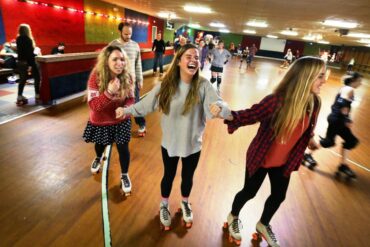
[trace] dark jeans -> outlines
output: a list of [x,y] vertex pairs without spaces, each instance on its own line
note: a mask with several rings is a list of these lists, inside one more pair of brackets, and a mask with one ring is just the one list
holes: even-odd
[[[130,162],[130,158],[129,145],[128,143],[123,143],[125,144],[116,144],[119,155],[121,170],[122,173],[128,173],[129,166]],[[96,144],[95,143],[95,147],[96,157],[97,157],[101,158],[105,149],[106,145]]]
[[[28,75],[28,63],[24,61],[18,61],[17,63],[17,67],[20,77],[20,78],[18,86],[18,96],[22,96]],[[40,92],[40,88],[39,90],[40,84],[40,76],[38,68],[36,64],[37,63],[35,63],[31,65],[31,75],[34,79],[35,93],[37,96]]]
[[271,193],[265,203],[263,212],[260,221],[265,225],[269,225],[270,220],[278,209],[280,205],[285,199],[286,194],[290,179],[290,177],[285,177],[283,174],[283,167],[279,167],[275,168],[259,168],[256,172],[252,177],[248,177],[248,172],[246,172],[245,183],[243,189],[237,193],[234,199],[231,212],[233,216],[238,216],[242,208],[248,200],[252,199],[256,194],[260,188],[267,174],[269,175],[271,189]]
[[[162,152],[162,157],[164,165],[164,174],[161,183],[161,194],[163,198],[169,198],[172,188],[173,181],[175,177],[177,169],[178,162],[180,157],[177,156],[173,157],[169,157],[167,150],[161,146]],[[183,197],[189,197],[192,188],[193,182],[193,178],[200,156],[200,150],[199,152],[192,154],[187,157],[181,157],[182,165],[182,170],[181,174],[182,178],[181,185],[181,193]]]
[[154,72],[158,71],[157,70],[158,64],[160,68],[160,73],[163,73],[163,52],[155,52],[154,62],[153,71]]
[[[135,123],[140,127],[144,127],[146,126],[146,122],[144,118],[145,117],[135,117]],[[140,90],[137,84],[136,83],[135,90],[135,103],[140,101]]]

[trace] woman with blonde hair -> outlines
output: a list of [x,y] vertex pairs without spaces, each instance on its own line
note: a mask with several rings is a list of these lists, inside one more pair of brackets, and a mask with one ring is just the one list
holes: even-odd
[[200,156],[202,144],[202,137],[207,119],[212,118],[212,115],[228,116],[230,112],[210,83],[204,78],[200,77],[199,72],[200,63],[199,58],[199,51],[196,46],[189,44],[185,44],[176,54],[168,71],[163,78],[162,83],[157,85],[150,91],[146,97],[139,102],[127,108],[121,108],[117,109],[117,117],[121,118],[127,115],[142,116],[154,111],[158,108],[163,113],[161,121],[162,133],[162,141],[161,148],[164,167],[164,173],[161,183],[160,219],[161,227],[165,230],[169,230],[171,225],[171,218],[169,208],[169,198],[176,172],[179,159],[181,158],[182,162],[182,176],[181,189],[182,199],[180,206],[186,227],[191,228],[193,220],[193,213],[188,199],[193,185],[193,178]]
[[129,72],[128,58],[126,54],[120,47],[110,45],[104,48],[98,56],[97,62],[89,77],[87,91],[88,103],[90,110],[90,117],[84,132],[83,137],[86,142],[91,142],[95,143],[95,147],[96,157],[93,161],[90,169],[93,174],[99,172],[103,153],[106,146],[111,144],[116,143],[121,167],[121,188],[127,196],[131,191],[131,181],[128,174],[129,164],[130,160],[129,143],[131,136],[131,121],[129,117],[116,119],[116,108],[131,106],[134,102],[134,85]]
[[313,57],[302,57],[294,62],[272,94],[265,97],[260,103],[254,104],[251,108],[237,111],[231,111],[231,115],[225,122],[228,127],[228,132],[231,134],[242,126],[255,124],[259,122],[260,126],[256,135],[249,147],[247,153],[245,181],[244,187],[236,195],[233,202],[231,211],[224,225],[229,231],[229,239],[240,245],[241,239],[239,214],[246,202],[254,197],[260,188],[267,174],[269,175],[271,187],[271,194],[266,201],[262,215],[256,226],[255,238],[263,237],[272,247],[280,246],[269,224],[272,218],[285,198],[289,183],[291,173],[299,168],[307,145],[311,149],[318,147],[313,138],[313,132],[320,107],[320,100],[318,96],[320,88],[325,81],[325,63],[321,59]]
[[21,106],[28,103],[28,99],[23,96],[23,91],[29,74],[31,74],[34,79],[35,92],[35,96],[36,102],[40,99],[40,91],[39,87],[40,83],[40,76],[35,59],[34,49],[36,48],[35,43],[30,26],[27,24],[20,24],[18,30],[18,36],[16,40],[18,57],[17,68],[19,72],[20,76],[18,87],[18,94],[16,104],[19,106]]

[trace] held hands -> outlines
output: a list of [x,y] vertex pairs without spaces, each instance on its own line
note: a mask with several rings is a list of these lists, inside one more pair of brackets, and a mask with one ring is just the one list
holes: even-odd
[[222,111],[221,107],[219,107],[215,102],[209,105],[210,114],[211,113],[213,117],[217,118],[221,118],[220,115],[221,109]]
[[118,107],[115,111],[116,115],[116,119],[123,118],[126,116],[124,112],[124,107]]

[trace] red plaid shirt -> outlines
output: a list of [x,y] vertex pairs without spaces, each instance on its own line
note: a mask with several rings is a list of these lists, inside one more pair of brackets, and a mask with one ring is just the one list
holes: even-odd
[[[271,127],[271,123],[274,112],[283,104],[283,97],[272,94],[267,96],[259,103],[254,105],[249,109],[237,111],[231,111],[234,118],[232,121],[225,120],[224,122],[228,127],[228,132],[231,134],[241,126],[250,125],[260,122],[260,126],[256,135],[248,148],[246,156],[246,163],[249,177],[251,177],[263,164],[268,151],[274,141],[273,130]],[[308,145],[310,139],[313,135],[313,131],[315,127],[319,109],[318,99],[315,97],[315,105],[313,114],[307,129],[302,135],[296,144],[290,152],[288,159],[284,167],[284,175],[288,177],[291,173],[293,171],[298,169],[302,161],[305,149]]]

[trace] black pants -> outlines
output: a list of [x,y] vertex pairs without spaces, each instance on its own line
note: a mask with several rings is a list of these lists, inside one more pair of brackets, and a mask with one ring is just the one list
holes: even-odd
[[[17,66],[18,71],[20,75],[20,78],[18,86],[18,96],[22,96],[28,75],[28,66],[27,62],[23,61],[18,61]],[[40,92],[39,88],[40,86],[40,76],[38,68],[36,64],[37,63],[35,63],[31,65],[32,69],[31,71],[31,75],[34,79],[35,93],[37,96]]]
[[[122,173],[128,173],[129,166],[130,160],[129,144],[127,143],[123,143],[125,144],[116,144],[119,155],[121,170]],[[96,144],[95,143],[95,148],[96,156],[100,158],[101,158],[105,149],[106,145]]]
[[285,177],[283,174],[283,167],[278,167],[276,168],[259,168],[253,176],[249,178],[248,176],[248,172],[246,172],[245,183],[243,189],[237,193],[234,199],[231,212],[233,216],[238,216],[242,208],[248,200],[252,199],[256,194],[260,188],[267,174],[269,175],[270,182],[271,188],[271,193],[265,203],[263,212],[260,221],[265,225],[269,225],[270,220],[278,209],[280,205],[285,199],[286,194],[290,179],[290,177]]
[[158,65],[160,69],[160,73],[163,73],[163,52],[155,52],[154,63],[153,68],[153,72],[156,72],[157,70]]
[[329,123],[325,139],[320,140],[320,145],[325,148],[327,148],[335,145],[335,139],[336,135],[338,135],[344,140],[343,144],[343,148],[349,150],[354,148],[359,142],[359,141],[353,134],[350,128],[348,128],[345,124],[344,120],[338,119],[329,115],[328,120]]
[[[161,194],[163,198],[168,198],[170,195],[174,178],[175,178],[178,162],[180,157],[169,157],[168,153],[166,149],[162,147],[162,155],[164,166],[164,174],[161,183]],[[200,156],[200,151],[187,157],[181,158],[182,162],[182,170],[181,177],[182,175],[181,188],[181,193],[183,197],[189,197],[192,188],[193,182],[193,178]]]

